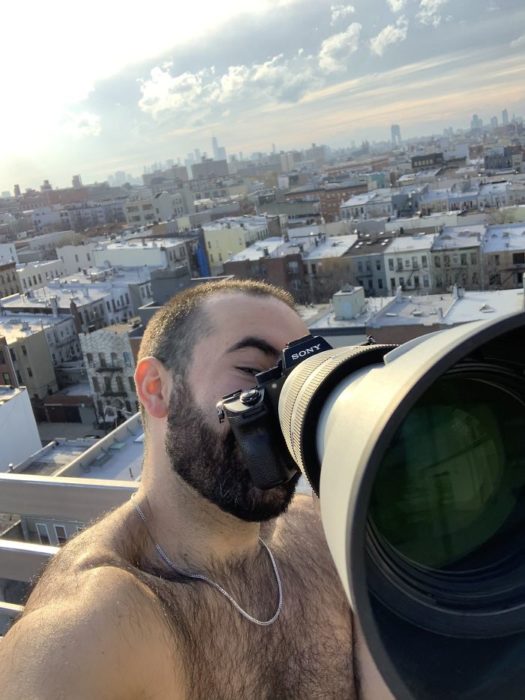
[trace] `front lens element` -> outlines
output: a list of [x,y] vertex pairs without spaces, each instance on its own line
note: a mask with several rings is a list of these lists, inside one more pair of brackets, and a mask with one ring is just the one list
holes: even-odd
[[522,446],[525,433],[525,406],[519,395],[507,382],[483,373],[467,373],[446,374],[436,382],[413,407],[397,432],[380,466],[373,490],[370,509],[372,525],[383,542],[410,563],[430,569],[464,571],[492,565],[508,547],[496,546],[520,530],[525,521],[525,451]]

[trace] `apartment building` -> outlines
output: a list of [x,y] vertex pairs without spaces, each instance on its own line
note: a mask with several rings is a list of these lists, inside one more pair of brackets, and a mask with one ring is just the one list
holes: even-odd
[[134,360],[129,338],[130,327],[126,324],[115,324],[110,327],[79,336],[90,385],[95,404],[98,421],[102,423],[120,421],[124,418],[128,418],[138,410],[138,401],[133,377],[134,371]]
[[116,241],[105,245],[99,244],[93,252],[93,265],[101,268],[108,267],[131,267],[136,268],[141,267],[174,269],[181,264],[189,265],[189,251],[190,241],[176,238],[151,239],[146,237]]
[[17,274],[16,262],[11,262],[0,264],[0,298],[20,292],[20,286]]
[[482,245],[485,284],[488,289],[508,289],[522,286],[525,272],[525,224],[521,223],[488,226]]
[[56,248],[56,254],[62,263],[65,275],[72,275],[85,269],[91,268],[94,264],[94,251],[100,244],[96,241],[85,241],[77,245],[70,245],[60,246]]
[[278,227],[278,219],[269,220],[263,216],[244,216],[240,217],[224,218],[203,226],[205,246],[212,275],[222,274],[224,267],[224,263],[233,256],[257,241],[261,241],[273,235],[268,221],[276,221]]
[[455,285],[468,289],[474,290],[483,288],[484,279],[481,250],[481,244],[486,232],[486,225],[474,225],[444,227],[442,231],[434,240],[431,251],[431,268],[433,283],[433,291],[438,292],[448,291]]
[[384,256],[386,260],[385,270],[387,275],[389,292],[395,294],[398,287],[404,290],[414,290],[431,291],[433,283],[431,269],[431,248],[437,234],[396,236],[385,248]]
[[[0,473],[8,471],[34,453],[41,449],[41,442],[28,394],[28,390],[24,387],[20,387],[0,385],[0,424],[2,428],[2,448],[0,452]],[[0,348],[0,364],[3,363],[4,348]]]
[[41,328],[33,322],[13,317],[0,317],[0,349],[3,355],[0,362],[1,384],[26,388],[30,399],[37,402],[58,389],[58,385],[51,353],[46,335],[45,327]]
[[64,263],[59,259],[50,260],[30,262],[16,266],[16,275],[18,283],[18,287],[16,291],[26,292],[30,290],[38,289],[43,287],[49,282],[66,274]]
[[347,253],[352,262],[353,278],[356,284],[363,288],[365,293],[369,296],[384,296],[388,293],[389,285],[384,252],[393,240],[393,236],[386,233],[378,234],[364,234],[359,236],[357,240]]

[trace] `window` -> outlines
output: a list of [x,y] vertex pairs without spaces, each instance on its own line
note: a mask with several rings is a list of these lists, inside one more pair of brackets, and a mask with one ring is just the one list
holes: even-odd
[[381,291],[383,288],[383,283],[382,279],[379,279],[378,282],[378,287]]
[[93,367],[93,354],[88,352],[86,355],[87,362],[89,367]]
[[496,266],[499,266],[500,262],[500,257],[499,255],[495,255],[494,257],[494,261]]
[[128,377],[128,381],[130,390],[133,392],[135,392],[135,386],[133,377]]
[[391,278],[390,280],[390,284],[392,291],[395,291],[396,287],[396,282],[395,278]]
[[123,354],[123,358],[125,366],[130,367],[132,366],[131,357],[130,353],[124,351]]
[[467,254],[465,253],[461,253],[460,255],[460,259],[461,265],[467,265]]
[[113,366],[117,366],[118,364],[118,357],[117,353],[113,352],[111,352],[111,365]]
[[477,257],[476,253],[471,253],[470,258],[471,263],[472,265],[476,265],[477,263]]
[[30,378],[34,377],[33,376],[33,375],[32,371],[30,367],[27,367],[27,373]]
[[378,258],[375,262],[376,266],[376,271],[381,271],[381,262]]
[[449,267],[450,265],[450,256],[448,255],[444,255],[444,265],[445,267]]
[[525,264],[525,253],[521,252],[519,253],[514,253],[513,256],[513,264]]
[[363,266],[362,261],[358,261],[358,272],[361,273],[363,272]]
[[388,266],[390,271],[393,271],[394,269],[394,260],[392,259],[388,259]]
[[61,525],[56,525],[55,523],[54,528],[56,537],[58,541],[59,546],[63,544],[67,541],[67,536],[65,527]]
[[425,275],[423,278],[423,286],[426,288],[430,287],[429,286],[429,278]]
[[399,279],[399,283],[402,288],[404,288],[405,284],[405,280],[404,277],[400,277]]
[[22,352],[24,356],[27,356],[27,350],[25,345],[23,344],[22,343],[21,348]]
[[100,366],[102,367],[106,367],[107,365],[105,355],[103,352],[99,352],[99,358]]
[[36,523],[36,528],[40,543],[44,545],[50,545],[50,539],[47,524],[43,523]]
[[440,268],[441,266],[441,260],[440,256],[436,256],[435,255],[434,260],[435,267]]

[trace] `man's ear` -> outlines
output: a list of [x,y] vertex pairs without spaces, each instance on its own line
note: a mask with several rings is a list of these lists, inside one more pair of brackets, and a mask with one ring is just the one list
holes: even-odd
[[159,360],[153,357],[144,357],[138,363],[135,372],[135,384],[137,393],[140,401],[149,415],[156,418],[164,418],[168,412],[171,393],[171,380],[170,373]]

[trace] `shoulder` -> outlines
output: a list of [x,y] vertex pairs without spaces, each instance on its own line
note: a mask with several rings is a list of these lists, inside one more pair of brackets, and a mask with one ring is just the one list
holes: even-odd
[[48,699],[74,697],[82,700],[95,697],[113,698],[158,697],[150,693],[151,688],[172,688],[178,655],[174,640],[170,636],[158,599],[134,574],[119,545],[122,533],[119,519],[123,514],[112,514],[72,540],[50,562],[29,598],[23,614],[0,643],[0,696],[7,699],[25,697]]
[[74,581],[65,583],[66,593],[53,600],[45,600],[28,605],[25,613],[9,632],[0,646],[0,695],[4,698],[34,697],[47,699],[65,697],[66,688],[70,696],[82,699],[91,697],[128,698],[140,697],[150,681],[157,687],[163,680],[168,684],[167,669],[174,669],[173,660],[167,658],[166,649],[173,650],[173,641],[168,645],[167,631],[152,596],[140,586],[129,572],[110,566],[75,572]]

